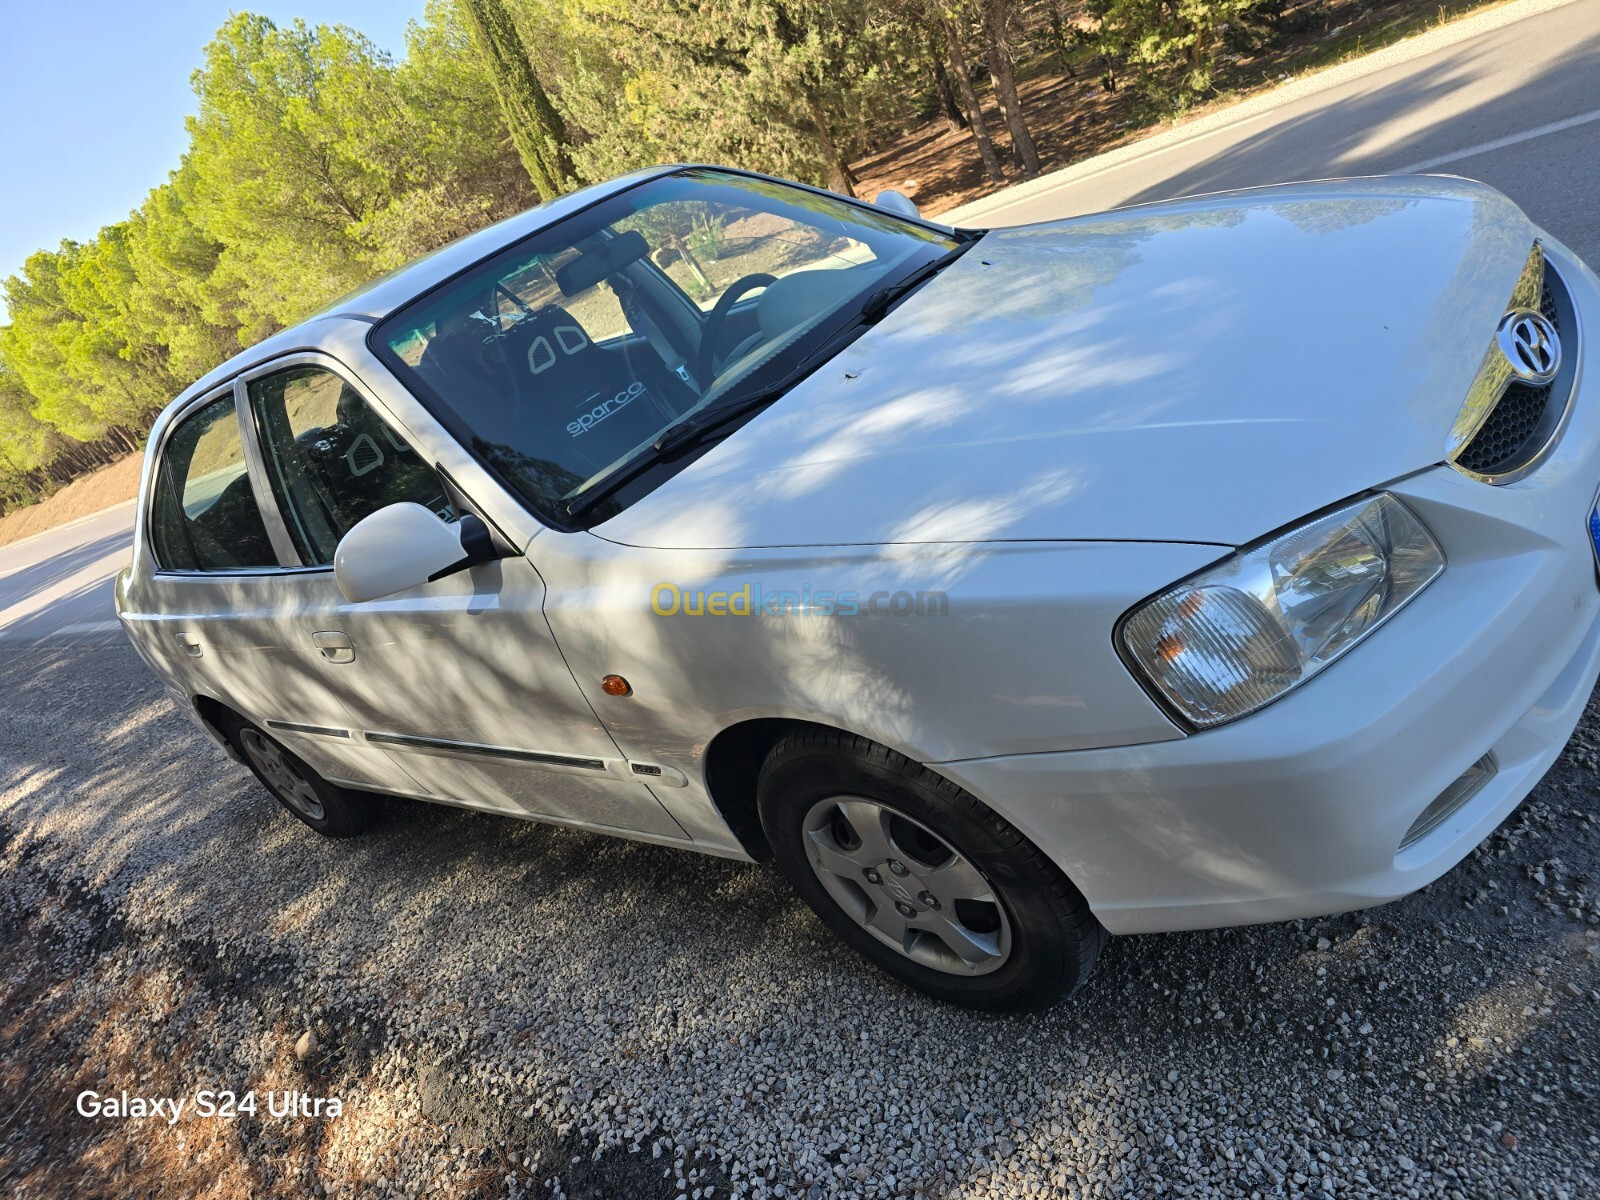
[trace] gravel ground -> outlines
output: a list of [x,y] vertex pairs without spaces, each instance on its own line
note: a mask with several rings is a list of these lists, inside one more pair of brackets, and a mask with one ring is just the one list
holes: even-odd
[[[1425,893],[1365,914],[1210,933],[1113,939],[1086,989],[1046,1015],[985,1019],[911,995],[841,951],[772,870],[473,814],[397,802],[376,833],[350,844],[323,841],[289,818],[182,718],[123,644],[60,641],[4,651],[0,682],[0,1194],[15,1196],[987,1197],[1086,1196],[1588,1197],[1600,1192],[1600,889],[1596,889],[1600,714],[1592,709],[1556,770],[1487,844]],[[178,1122],[81,1118],[73,1105],[81,1090],[191,1099]],[[255,1090],[259,1110],[228,1120],[194,1115],[196,1092]],[[341,1114],[274,1116],[267,1093],[340,1099]]]

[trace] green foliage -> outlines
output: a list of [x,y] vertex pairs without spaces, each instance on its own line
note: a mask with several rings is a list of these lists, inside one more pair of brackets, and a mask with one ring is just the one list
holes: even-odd
[[597,178],[659,161],[732,161],[751,168],[848,189],[852,181],[846,163],[868,145],[871,112],[891,94],[919,53],[910,25],[885,6],[854,0],[570,0],[567,16],[596,32],[591,43],[580,46],[562,97],[591,136],[573,152],[583,172]]
[[250,342],[301,316],[324,299],[348,291],[372,273],[361,234],[367,222],[379,219],[404,189],[411,144],[411,116],[398,101],[391,65],[363,36],[341,27],[276,26],[263,17],[236,13],[207,48],[204,66],[193,78],[201,109],[190,121],[197,223],[222,249],[213,277],[216,283],[240,296],[241,337]]
[[461,0],[460,8],[491,77],[500,108],[521,161],[542,199],[551,199],[569,189],[573,174],[565,122],[552,104],[533,67],[516,26],[501,0]]
[[[236,13],[217,31],[192,79],[197,101],[185,156],[136,211],[88,241],[37,252],[3,285],[11,323],[0,328],[0,505],[47,490],[138,441],[152,416],[177,392],[245,346],[297,321],[368,278],[581,182],[668,160],[726,162],[852,191],[851,162],[876,146],[901,118],[926,107],[940,61],[965,81],[977,58],[1004,65],[1004,40],[1048,29],[1064,59],[1069,39],[1089,41],[1131,73],[1150,102],[1172,109],[1207,91],[1218,48],[1256,41],[1283,15],[1284,0],[905,0],[431,0],[423,18],[409,26],[404,58],[396,62],[354,29]],[[679,251],[687,264],[713,258],[723,229],[704,220],[681,232]]]
[[526,208],[539,199],[510,139],[495,98],[493,81],[456,3],[451,0],[431,0],[424,21],[409,26],[406,57],[394,71],[398,102],[408,115],[414,158],[405,189],[380,216],[367,221],[360,236],[375,267],[386,271],[438,246]]
[[34,399],[17,374],[0,363],[0,499],[5,493],[4,480],[16,480],[47,465],[54,456],[53,442],[56,437],[50,425],[33,414]]
[[190,146],[179,167],[127,220],[102,230],[93,241],[37,252],[4,285],[11,323],[0,328],[0,505],[16,497],[20,479],[35,491],[56,482],[47,469],[60,460],[86,468],[104,459],[101,443],[131,448],[154,414],[188,384],[249,344],[312,312],[364,280],[524,207],[535,199],[494,101],[493,81],[450,0],[434,0],[423,22],[410,26],[406,61],[397,65],[354,30],[298,23],[282,28],[259,16],[236,14],[218,31],[193,79],[199,110],[189,122]]
[[[105,316],[85,276],[94,271],[90,259],[96,248],[65,242],[59,252],[37,251],[25,264],[25,278],[13,277],[6,282],[6,297],[13,321],[0,332],[0,359],[35,399],[30,411],[38,419],[70,438],[89,442],[104,436],[112,423],[106,409],[120,410],[125,381],[113,373],[109,396],[98,386],[97,369],[106,367],[106,354],[115,354],[115,332],[93,321],[93,316]],[[74,308],[69,297],[89,300],[87,313]]]
[[1088,0],[1087,9],[1100,22],[1095,40],[1102,52],[1136,67],[1136,82],[1149,101],[1165,110],[1180,110],[1211,90],[1216,58],[1227,34],[1270,0]]

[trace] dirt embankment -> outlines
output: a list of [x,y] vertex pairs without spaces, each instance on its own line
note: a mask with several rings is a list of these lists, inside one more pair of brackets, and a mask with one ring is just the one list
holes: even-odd
[[40,503],[15,510],[0,517],[0,545],[8,544],[95,513],[135,497],[137,493],[143,455],[131,454],[95,472],[76,480]]

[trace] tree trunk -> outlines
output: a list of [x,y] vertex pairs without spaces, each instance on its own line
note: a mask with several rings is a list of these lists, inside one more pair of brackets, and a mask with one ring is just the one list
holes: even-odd
[[701,286],[706,295],[716,290],[702,265],[685,240],[675,233],[670,233],[666,236],[664,248],[669,255],[675,254],[685,265]]
[[983,19],[987,61],[994,81],[996,95],[1012,139],[1013,157],[1026,178],[1037,175],[1041,167],[1038,153],[1024,119],[1014,77],[1014,66],[1009,48],[1006,27],[1008,0],[984,0]]
[[1050,7],[1047,20],[1056,46],[1056,56],[1068,78],[1076,78],[1076,73],[1071,61],[1072,42],[1067,33],[1058,0],[1054,0]]
[[984,121],[982,110],[967,67],[959,30],[954,21],[947,13],[941,12],[939,18],[945,38],[949,59],[949,70],[955,81],[988,178],[994,182],[1003,182],[1005,177]]
[[855,185],[857,180],[829,131],[825,112],[821,103],[814,93],[807,91],[806,99],[818,146],[828,166],[829,174],[828,185],[831,190],[850,197],[856,197]]
[[515,148],[541,199],[550,200],[568,189],[574,177],[565,125],[537,77],[520,36],[502,0],[459,0],[459,7],[490,76]]
[[936,101],[939,112],[952,132],[958,132],[969,127],[969,121],[958,102],[948,73],[936,50],[930,47]]
[[1108,93],[1116,93],[1118,86],[1117,69],[1109,54],[1101,53],[1101,60],[1104,70],[1101,80],[1102,85]]

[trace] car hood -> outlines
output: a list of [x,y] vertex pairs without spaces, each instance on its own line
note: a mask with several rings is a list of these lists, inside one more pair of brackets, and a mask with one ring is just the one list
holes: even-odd
[[1397,178],[1256,189],[987,233],[971,250],[772,407],[594,533],[628,545],[693,548],[1023,540],[1151,540],[1241,544],[1348,496],[1441,461],[1450,428],[1537,233],[1518,209],[1488,186],[1448,178]]

